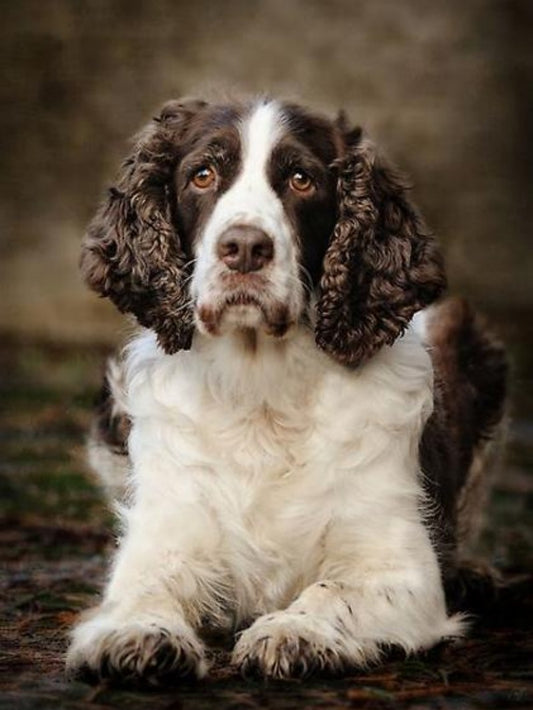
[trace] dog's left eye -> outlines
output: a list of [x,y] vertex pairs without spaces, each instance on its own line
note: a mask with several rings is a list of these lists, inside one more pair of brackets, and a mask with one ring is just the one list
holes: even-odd
[[205,165],[200,168],[196,170],[192,176],[192,181],[195,186],[200,189],[205,189],[212,186],[216,179],[216,172],[210,165]]
[[299,193],[308,193],[313,190],[314,184],[310,176],[302,170],[297,170],[292,173],[289,180],[289,184],[292,190]]

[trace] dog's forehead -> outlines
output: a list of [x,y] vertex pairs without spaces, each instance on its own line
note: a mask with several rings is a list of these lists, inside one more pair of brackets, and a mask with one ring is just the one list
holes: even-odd
[[295,145],[300,144],[324,162],[329,163],[337,157],[338,145],[337,129],[331,121],[298,105],[264,99],[243,104],[224,104],[206,105],[192,117],[182,140],[182,146],[185,153],[191,151],[216,136],[225,136],[233,141],[245,143],[250,139],[267,143],[272,151],[278,144],[289,142]]
[[239,139],[239,126],[246,114],[246,109],[243,105],[235,104],[212,105],[206,104],[191,117],[181,140],[182,151],[186,154],[194,150],[215,136],[226,136],[234,141]]
[[[250,132],[253,126],[253,138],[268,143],[271,150],[282,149],[286,146],[290,146],[312,154],[326,164],[330,164],[338,155],[338,132],[334,124],[329,119],[314,113],[296,104],[273,101],[265,101],[250,107],[247,113],[241,120],[241,125]],[[246,131],[241,131],[245,136]]]
[[320,115],[315,114],[296,104],[285,103],[282,107],[287,136],[291,141],[300,143],[308,150],[328,165],[338,156],[340,143],[339,131],[332,121]]

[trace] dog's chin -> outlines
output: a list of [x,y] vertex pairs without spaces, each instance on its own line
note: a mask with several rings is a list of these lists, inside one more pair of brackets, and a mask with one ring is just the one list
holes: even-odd
[[221,332],[248,330],[253,330],[257,331],[265,329],[265,316],[261,308],[257,304],[251,303],[246,304],[232,304],[225,307],[221,315],[220,328]]

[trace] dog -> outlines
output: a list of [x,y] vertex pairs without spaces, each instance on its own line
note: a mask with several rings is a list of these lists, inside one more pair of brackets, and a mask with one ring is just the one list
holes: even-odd
[[87,285],[136,319],[141,327],[119,358],[111,359],[89,445],[90,460],[118,510],[123,528],[101,604],[84,615],[73,630],[66,664],[70,672],[91,679],[154,685],[207,674],[206,632],[236,633],[232,661],[238,670],[270,678],[287,678],[317,672],[336,674],[373,665],[390,647],[413,653],[465,634],[467,615],[448,608],[443,587],[458,574],[478,510],[505,403],[505,355],[463,300],[441,300],[447,282],[439,248],[410,199],[404,181],[358,128],[351,128],[343,113],[333,121],[293,104],[263,98],[221,105],[192,100],[170,101],[138,137],[121,176],[90,225],[83,244],[81,266]]

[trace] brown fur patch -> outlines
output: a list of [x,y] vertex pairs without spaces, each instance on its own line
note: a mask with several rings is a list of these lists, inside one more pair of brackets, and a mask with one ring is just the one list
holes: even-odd
[[466,536],[475,531],[475,519],[484,500],[483,490],[486,484],[492,458],[490,443],[497,435],[503,416],[506,396],[507,364],[503,347],[490,333],[464,300],[448,299],[432,309],[428,326],[428,338],[435,374],[434,410],[424,430],[420,446],[421,463],[428,492],[438,505],[434,527],[439,536],[439,544],[446,574],[452,572],[457,562],[458,544],[462,547]]
[[127,455],[128,451],[127,444],[129,435],[131,428],[131,421],[127,414],[118,408],[113,390],[113,386],[109,380],[109,375],[106,375],[103,382],[95,404],[94,430],[94,434],[97,440],[105,445],[112,453],[122,455]]

